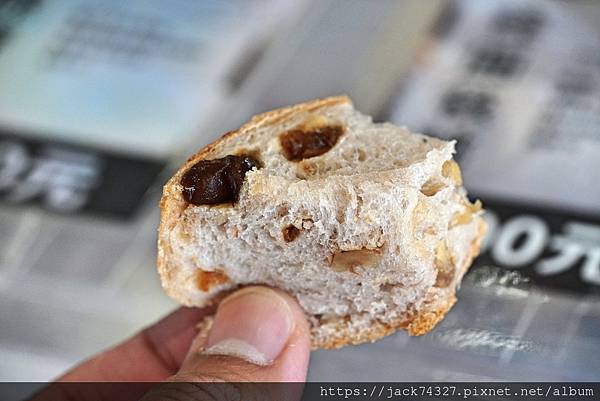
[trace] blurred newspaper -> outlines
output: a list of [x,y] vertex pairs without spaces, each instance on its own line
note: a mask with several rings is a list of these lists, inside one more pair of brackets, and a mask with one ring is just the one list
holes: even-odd
[[501,2],[466,0],[451,3],[438,23],[435,34],[419,56],[412,74],[402,82],[400,95],[387,113],[392,120],[405,125],[412,130],[458,140],[457,150],[466,184],[471,193],[482,198],[489,209],[487,216],[491,229],[486,247],[489,252],[477,262],[481,265],[492,264],[519,270],[539,283],[584,292],[597,292],[600,287],[600,107],[600,30],[588,18],[583,19],[575,1],[569,3],[511,0]]

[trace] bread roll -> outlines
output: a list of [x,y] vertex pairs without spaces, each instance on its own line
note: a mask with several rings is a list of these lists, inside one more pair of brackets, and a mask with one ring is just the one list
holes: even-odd
[[456,302],[456,288],[478,251],[485,230],[480,202],[470,203],[463,188],[459,167],[452,159],[455,143],[413,133],[389,123],[373,123],[371,118],[356,111],[348,97],[332,97],[260,114],[237,130],[229,133],[192,156],[166,184],[160,204],[161,212],[158,247],[158,267],[163,287],[169,295],[184,305],[203,306],[216,302],[229,292],[245,285],[260,284],[280,288],[295,296],[310,320],[313,348],[333,348],[376,340],[402,328],[412,335],[428,333]]

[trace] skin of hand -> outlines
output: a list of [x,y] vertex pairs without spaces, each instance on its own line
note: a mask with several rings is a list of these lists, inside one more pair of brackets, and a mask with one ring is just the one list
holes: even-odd
[[[303,311],[292,297],[280,291],[266,287],[253,286],[244,288],[230,295],[220,303],[215,314],[213,309],[181,308],[122,343],[85,361],[36,394],[30,401],[55,400],[95,400],[138,400],[151,401],[167,399],[174,401],[218,400],[225,399],[297,400],[301,398],[302,384],[306,380],[310,351],[310,339],[309,326]],[[198,331],[197,324],[214,313],[214,320],[209,330]],[[241,382],[294,382],[298,385],[245,385]],[[87,382],[112,383],[92,386]]]

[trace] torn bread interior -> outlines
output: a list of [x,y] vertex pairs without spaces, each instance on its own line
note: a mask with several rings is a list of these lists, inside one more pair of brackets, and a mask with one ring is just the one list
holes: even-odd
[[376,340],[401,328],[417,336],[431,330],[455,302],[456,287],[476,255],[485,229],[480,202],[472,202],[467,198],[458,164],[452,159],[454,143],[418,134],[388,123],[374,123],[371,118],[356,111],[347,97],[335,97],[305,103],[256,116],[248,123],[197,153],[166,184],[161,202],[158,265],[163,285],[168,294],[184,304],[203,306],[242,286],[260,284],[281,288],[296,297],[310,319],[313,346],[330,348]]

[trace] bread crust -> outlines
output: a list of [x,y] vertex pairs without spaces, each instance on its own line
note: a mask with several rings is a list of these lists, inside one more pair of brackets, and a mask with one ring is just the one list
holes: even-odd
[[[239,136],[265,126],[278,124],[301,113],[311,112],[323,108],[343,104],[351,104],[351,100],[346,95],[316,100],[264,113],[256,116],[237,130],[227,133],[189,158],[171,179],[165,184],[160,202],[161,215],[159,227],[157,265],[163,287],[169,295],[184,305],[202,307],[218,303],[222,298],[240,287],[228,281],[226,276],[221,273],[217,280],[210,280],[204,284],[207,291],[203,294],[192,293],[188,290],[192,285],[197,288],[198,273],[209,272],[207,268],[183,269],[174,263],[169,238],[171,232],[188,206],[181,196],[182,189],[180,182],[182,174],[199,161],[210,158],[221,145]],[[426,296],[418,311],[414,309],[410,311],[401,319],[390,322],[372,322],[369,327],[358,330],[352,326],[352,320],[340,316],[336,321],[328,324],[329,331],[326,335],[319,324],[312,328],[312,348],[338,348],[346,345],[373,342],[400,329],[406,330],[409,335],[421,335],[430,331],[445,315],[456,302],[455,289],[456,284],[468,269],[473,259],[478,255],[482,237],[485,231],[485,223],[480,219],[479,233],[472,242],[469,254],[460,268],[453,284],[441,294],[431,290]]]

